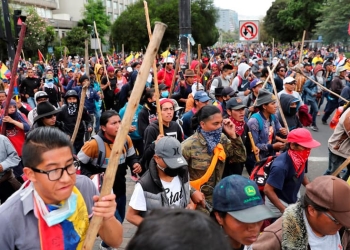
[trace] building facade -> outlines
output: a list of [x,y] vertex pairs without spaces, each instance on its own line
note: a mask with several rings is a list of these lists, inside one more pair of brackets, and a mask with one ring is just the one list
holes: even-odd
[[216,24],[216,26],[217,28],[222,30],[225,32],[233,32],[239,28],[239,25],[238,14],[236,11],[228,9],[221,9],[219,8],[218,10],[219,18]]

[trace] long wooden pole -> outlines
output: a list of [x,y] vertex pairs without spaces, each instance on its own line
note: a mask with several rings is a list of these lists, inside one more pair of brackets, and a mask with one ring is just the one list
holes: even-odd
[[303,50],[304,52],[303,46],[304,48],[304,43],[306,32],[306,30],[304,30],[303,34],[301,47],[300,50],[299,60],[299,64],[301,64],[303,56]]
[[[123,122],[115,138],[115,142],[124,142],[129,132],[129,129],[144,89],[152,64],[153,64],[167,25],[156,21],[153,34],[145,54],[143,62],[137,76],[134,87],[129,100],[129,105],[127,106],[125,114],[123,118]],[[102,185],[100,198],[111,193],[115,178],[118,167],[119,160],[124,148],[124,143],[114,143],[111,152],[108,165],[106,169],[103,185]],[[97,216],[93,216],[84,242],[83,249],[88,250],[92,249],[103,218]]]
[[191,39],[187,38],[187,52],[188,64],[188,68],[190,68],[191,62],[191,47],[190,40]]
[[[159,102],[160,96],[158,85],[157,71],[156,62],[154,59],[153,66],[154,80],[154,84],[156,99],[156,104],[158,117],[159,127],[159,133],[160,135],[164,135],[163,123],[161,113],[160,100]],[[149,16],[148,9],[148,5],[146,1],[144,1],[145,16],[146,18],[147,28],[150,41],[152,38],[152,33],[151,29]]]
[[171,96],[174,90],[174,88],[176,77],[178,73],[179,69],[180,61],[182,51],[181,47],[178,51],[177,59],[176,60],[175,71],[172,79],[171,86],[169,94],[169,98],[171,98]]
[[[19,39],[14,59],[13,64],[11,71],[11,76],[9,89],[6,100],[6,103],[4,107],[4,116],[8,116],[8,107],[9,107],[13,92],[14,88],[16,84],[17,69],[19,60],[25,37],[26,28],[26,24],[22,23],[20,32],[19,37]],[[6,135],[6,122],[2,122],[1,131],[1,135]]]
[[341,99],[347,103],[350,101],[348,100],[336,93],[323,86],[323,85],[319,83],[305,74],[300,68],[296,67],[295,68],[296,72],[301,74],[316,84],[321,88],[326,91],[334,95],[335,96],[336,96],[340,99]]
[[71,142],[73,145],[76,138],[81,122],[82,114],[83,114],[84,106],[86,95],[87,87],[88,89],[88,84],[87,84],[82,87],[82,89],[80,99],[78,114],[75,125],[73,133],[71,138]]
[[275,84],[274,79],[272,75],[272,71],[271,71],[270,67],[267,67],[267,68],[269,72],[270,77],[275,94],[277,100],[278,106],[278,107],[282,120],[287,131],[289,134],[289,129],[288,124],[285,118],[281,104],[277,93],[277,89]]
[[260,153],[257,153],[256,145],[255,144],[254,139],[251,132],[248,132],[248,134],[252,147],[253,152],[255,156],[255,158],[257,162],[260,161],[259,154]]
[[[94,20],[94,26],[97,42],[98,40],[99,49],[101,54],[102,60],[103,65],[105,74],[106,74],[107,82],[109,82],[108,72],[107,74],[107,72],[104,58],[101,45],[99,38],[99,35],[97,31],[96,23]],[[111,87],[109,84],[109,88],[111,91]]]

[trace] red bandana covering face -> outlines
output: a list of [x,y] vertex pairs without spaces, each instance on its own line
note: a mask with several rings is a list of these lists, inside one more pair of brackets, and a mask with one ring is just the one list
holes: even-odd
[[236,132],[236,134],[240,136],[242,135],[244,131],[244,127],[245,123],[244,121],[238,122],[240,121],[237,121],[231,117],[230,116],[230,120],[234,123]]
[[310,154],[311,150],[312,149],[307,149],[300,151],[289,149],[288,151],[288,155],[291,157],[295,171],[296,171],[297,177],[298,178],[304,170],[305,168],[305,164]]

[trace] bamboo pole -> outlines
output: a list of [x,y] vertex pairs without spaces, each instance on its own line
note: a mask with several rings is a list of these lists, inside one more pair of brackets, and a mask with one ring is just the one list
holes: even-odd
[[191,62],[191,49],[190,40],[188,37],[187,42],[187,52],[188,64],[188,68],[190,68]]
[[[154,32],[149,44],[142,64],[132,92],[130,98],[122,123],[115,138],[115,142],[124,142],[129,132],[130,126],[144,89],[150,69],[152,65],[167,26],[161,22],[156,22]],[[124,143],[114,143],[111,152],[108,165],[105,172],[104,181],[101,190],[100,199],[110,193],[114,183],[120,157],[123,152],[124,147]],[[93,216],[84,242],[83,249],[86,250],[91,250],[93,246],[100,227],[102,223],[103,217]]]
[[[105,74],[106,74],[107,82],[109,82],[108,72],[107,74],[107,72],[104,58],[101,45],[99,38],[99,35],[97,31],[96,23],[94,20],[94,26],[97,42],[98,40],[99,49],[101,54],[102,60],[103,65]],[[111,87],[109,84],[109,88],[111,91]]]
[[[156,62],[154,59],[153,66],[154,80],[154,84],[156,99],[156,104],[158,117],[159,127],[159,133],[160,135],[164,135],[163,123],[161,113],[160,100],[159,102],[160,96],[158,85],[157,71]],[[150,41],[152,38],[152,33],[151,29],[149,16],[148,9],[148,5],[146,1],[144,1],[145,16],[146,18],[147,28]]]
[[347,103],[350,101],[348,100],[336,93],[323,86],[323,85],[319,83],[305,74],[300,68],[296,67],[295,68],[296,72],[301,74],[316,84],[321,88],[326,91],[332,94],[340,99],[341,99]]
[[253,152],[255,156],[255,158],[257,162],[260,161],[259,154],[258,152],[257,154],[256,146],[251,132],[248,132],[248,134],[252,147]]
[[287,131],[289,134],[289,129],[288,124],[285,118],[285,116],[283,112],[281,104],[277,93],[277,90],[274,79],[272,75],[272,71],[271,71],[270,67],[267,67],[267,68],[269,72],[270,77],[275,94],[277,100],[278,106],[278,107],[282,120]]
[[304,30],[303,34],[301,47],[300,50],[299,60],[299,64],[301,64],[303,56],[303,53],[304,49],[303,51],[305,37],[306,33],[306,30]]
[[[11,75],[10,84],[6,100],[6,103],[4,107],[4,117],[8,115],[8,107],[9,107],[13,92],[14,88],[16,84],[17,69],[19,60],[25,37],[26,28],[27,28],[26,24],[23,22],[21,26],[21,28],[19,36],[19,40],[17,46],[16,53],[14,58],[13,65],[11,71]],[[1,133],[2,135],[6,135],[6,126],[7,122],[3,122],[1,128]]]
[[176,60],[175,71],[172,79],[171,86],[169,94],[169,98],[171,98],[171,96],[174,90],[174,88],[176,77],[178,73],[180,64],[180,60],[182,51],[181,47],[178,51],[178,55]]

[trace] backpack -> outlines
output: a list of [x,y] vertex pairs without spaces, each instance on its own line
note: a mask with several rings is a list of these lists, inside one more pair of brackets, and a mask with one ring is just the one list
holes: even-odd
[[215,77],[207,81],[206,86],[207,91],[210,91],[211,85],[213,80],[216,79],[218,80],[218,86],[216,87],[222,87],[222,81],[220,76],[216,77]]
[[[259,113],[255,113],[250,117],[256,118],[258,122],[259,126],[259,131],[262,131],[263,130],[263,126],[264,126],[263,120],[260,114]],[[275,128],[275,122],[276,118],[274,114],[271,114],[271,121],[270,125],[274,128]]]
[[274,160],[275,160],[276,156],[267,156],[269,157],[263,159],[260,161],[255,163],[254,167],[250,176],[250,180],[253,180],[257,185],[259,189],[259,191],[263,191],[268,177],[270,173],[270,167]]
[[[97,160],[96,167],[101,168],[102,168],[103,165],[105,160],[106,154],[106,150],[103,139],[98,135],[97,134],[93,136],[92,135],[91,139],[95,139],[98,145],[99,152]],[[124,145],[124,147],[127,151],[128,149],[128,141],[126,141]]]

